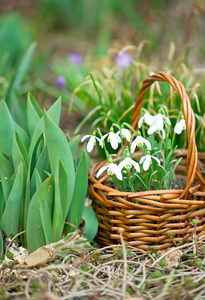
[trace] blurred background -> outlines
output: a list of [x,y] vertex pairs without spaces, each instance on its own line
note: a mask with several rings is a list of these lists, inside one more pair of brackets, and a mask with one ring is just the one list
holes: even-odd
[[[114,48],[119,50],[126,45],[138,45],[141,40],[148,40],[150,43],[144,53],[145,58],[152,56],[152,60],[154,64],[161,64],[162,59],[166,59],[166,55],[169,50],[170,42],[175,43],[177,54],[181,53],[184,48],[191,47],[192,59],[194,63],[199,64],[203,63],[205,58],[205,0],[159,0],[155,1],[149,0],[128,0],[124,1],[110,0],[37,0],[30,1],[21,0],[0,0],[1,25],[14,15],[17,19],[15,25],[19,28],[19,35],[14,37],[21,39],[24,34],[28,44],[29,38],[37,41],[39,50],[45,49],[50,50],[50,54],[59,56],[66,55],[70,52],[79,52],[83,54],[90,54],[99,57],[106,56],[109,49]],[[8,38],[13,39],[12,35]],[[3,31],[2,25],[0,30]]]
[[[9,108],[13,109],[14,119],[23,126],[23,119],[20,110],[26,119],[23,101],[29,90],[37,99],[41,106],[49,106],[60,94],[64,102],[65,109],[70,110],[70,125],[68,125],[67,111],[61,125],[63,129],[69,126],[74,130],[77,125],[89,112],[98,107],[96,85],[91,90],[87,88],[88,83],[95,82],[104,89],[110,78],[114,80],[112,84],[119,86],[116,95],[111,94],[111,84],[106,90],[110,103],[104,114],[107,119],[113,104],[110,100],[112,96],[119,101],[120,97],[127,100],[125,107],[119,108],[119,115],[132,106],[143,80],[153,72],[164,71],[175,76],[184,83],[197,110],[197,116],[204,129],[204,90],[203,86],[205,70],[205,0],[128,0],[124,1],[114,0],[35,0],[31,1],[23,0],[0,0],[0,97],[6,97]],[[134,60],[134,69],[122,73],[122,69],[126,69],[130,59]],[[124,53],[127,55],[121,65],[116,59],[116,55]],[[97,118],[103,121],[102,111],[97,115],[92,112],[92,123]],[[129,72],[136,74],[134,85]],[[89,72],[93,72],[93,77],[88,79]],[[114,69],[117,65],[119,73]],[[16,98],[20,104],[16,105]],[[73,124],[72,113],[75,119]],[[195,93],[197,88],[199,94]],[[85,87],[83,91],[80,87]]]

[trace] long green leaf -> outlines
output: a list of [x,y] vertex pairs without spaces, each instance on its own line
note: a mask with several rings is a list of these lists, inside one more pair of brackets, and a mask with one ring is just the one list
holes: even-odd
[[50,202],[50,197],[51,199],[53,194],[52,183],[52,177],[49,177],[43,182],[32,198],[29,206],[27,222],[27,233],[26,231],[27,238],[28,248],[30,252],[34,251],[38,248],[46,244],[44,230],[41,219],[41,206],[40,202],[43,201]]
[[3,260],[3,239],[1,233],[0,234],[0,260]]
[[36,47],[36,43],[34,41],[29,47],[28,49],[18,64],[17,68],[16,68],[18,73],[16,77],[15,75],[15,79],[13,85],[15,88],[19,88],[19,87],[22,83],[25,76],[31,64],[34,53]]
[[[85,151],[84,149],[84,154],[81,159],[78,165],[76,173],[76,177],[74,191],[72,201],[68,215],[66,221],[72,224],[77,228],[78,228],[81,220],[84,208],[84,205],[87,192],[88,180],[88,175],[86,159],[85,155]],[[76,228],[70,227],[72,226],[67,225],[65,229],[67,233],[74,230]]]
[[11,236],[12,233],[18,233],[19,218],[20,212],[20,207],[22,199],[23,186],[22,181],[23,183],[23,163],[21,163],[17,171],[15,180],[13,186],[13,187],[9,195],[3,215],[1,221],[0,225],[0,229],[2,229],[6,232],[7,236]]
[[68,177],[66,172],[59,158],[58,160],[57,167],[55,175],[55,195],[54,199],[53,220],[53,241],[57,241],[61,238],[64,226],[64,224],[68,210],[67,204],[68,202]]
[[24,164],[25,170],[27,174],[28,159],[27,152],[23,143],[20,137],[16,131],[14,133],[13,143],[12,152],[12,158],[14,165],[14,169],[16,170],[20,163],[23,162]]
[[2,155],[4,154],[0,152],[0,166],[5,177],[9,178],[10,179],[14,173],[14,167],[12,163],[4,156],[6,155]]
[[57,167],[59,158],[60,160],[62,165],[67,175],[68,181],[68,197],[63,201],[67,201],[65,206],[63,203],[62,207],[65,207],[66,211],[62,211],[67,215],[72,199],[75,181],[75,177],[74,162],[72,154],[70,149],[69,144],[64,133],[63,132],[50,118],[47,113],[44,114],[45,126],[45,133],[46,141],[48,152],[50,164],[52,173],[55,176],[56,171]]
[[75,157],[79,143],[80,139],[80,135],[77,135],[73,140],[69,142],[69,144],[73,157],[74,159]]
[[43,112],[42,112],[40,107],[30,93],[28,93],[27,100],[27,125],[29,132],[30,136],[32,137],[32,136],[37,124],[39,121],[43,116]]
[[89,242],[91,242],[93,240],[97,233],[98,229],[98,220],[94,211],[91,207],[84,207],[83,216],[85,221],[85,225],[86,237]]
[[[60,120],[61,106],[61,98],[60,96],[50,108],[47,112],[47,114],[52,120],[56,125],[58,125]],[[32,137],[29,150],[29,155],[28,153],[29,158],[30,158],[36,143],[36,141],[44,130],[44,117],[42,117],[37,124]]]
[[48,205],[47,201],[44,200],[46,199],[40,198],[40,213],[41,221],[45,238],[45,243],[48,244],[52,242],[52,225],[51,216],[51,212]]
[[[2,188],[3,192],[3,196],[5,200],[5,204],[7,202],[11,189],[9,184],[4,175],[1,169],[0,170],[0,175]],[[1,217],[1,213],[0,215]]]
[[1,102],[0,100],[0,151],[10,154],[12,147],[12,143],[14,130],[14,126],[12,117],[7,106],[5,102],[5,100],[4,98]]
[[25,130],[21,127],[15,122],[14,123],[14,130],[16,130],[16,131],[19,135],[27,151],[28,152],[30,144],[30,140],[28,135]]

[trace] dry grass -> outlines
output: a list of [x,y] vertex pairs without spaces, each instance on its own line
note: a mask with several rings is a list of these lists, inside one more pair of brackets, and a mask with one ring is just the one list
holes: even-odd
[[[125,245],[123,239],[120,240],[122,244],[111,247],[96,249],[85,255],[82,252],[79,256],[72,254],[62,257],[50,264],[30,269],[22,269],[14,262],[2,262],[0,274],[0,299],[59,299],[63,300],[70,299],[133,299],[153,299],[151,300],[164,299],[205,299],[205,236],[203,236],[197,241],[194,239],[188,244],[169,249],[164,253],[156,252],[153,247],[149,252],[141,250],[134,252],[135,249]],[[175,267],[169,267],[171,261],[169,256],[166,256],[168,252],[172,253],[175,259]],[[126,251],[122,250],[126,247]]]

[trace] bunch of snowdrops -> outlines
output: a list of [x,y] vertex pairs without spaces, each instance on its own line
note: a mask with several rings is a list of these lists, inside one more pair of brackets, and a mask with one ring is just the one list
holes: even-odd
[[[139,130],[136,131],[131,125],[124,123],[121,126],[115,123],[113,123],[108,134],[102,135],[101,129],[97,128],[91,135],[85,135],[81,141],[83,142],[89,138],[86,148],[90,153],[98,142],[100,147],[104,149],[107,159],[107,163],[97,171],[96,178],[100,176],[106,171],[111,178],[115,188],[121,191],[127,191],[136,192],[137,190],[166,189],[172,188],[172,184],[175,178],[175,171],[182,158],[177,158],[178,154],[174,154],[178,145],[174,145],[176,134],[181,134],[182,131],[186,129],[186,123],[183,115],[180,111],[173,131],[170,120],[166,114],[165,108],[161,107],[156,115],[152,115],[144,109],[142,109],[141,116],[138,123]],[[121,146],[121,156],[117,155],[119,163],[117,164],[114,158],[117,150],[118,152]],[[108,153],[107,147],[109,142],[115,153]],[[137,147],[141,149],[141,152],[136,152]],[[125,147],[124,139],[128,145]]]

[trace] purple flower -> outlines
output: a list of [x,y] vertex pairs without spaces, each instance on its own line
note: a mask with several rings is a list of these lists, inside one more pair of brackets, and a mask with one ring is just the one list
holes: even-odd
[[78,53],[70,53],[68,59],[69,57],[69,59],[72,63],[76,65],[80,65],[82,64],[82,60],[83,60],[82,54]]
[[60,89],[63,89],[66,85],[67,82],[66,81],[65,77],[61,75],[57,77],[56,82],[56,87]]
[[128,54],[127,51],[126,51],[121,54],[122,55],[116,54],[114,57],[115,62],[117,66],[121,69],[125,69],[127,67],[131,65],[134,59],[134,57]]

